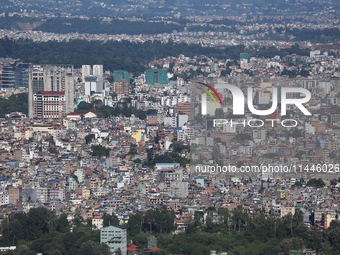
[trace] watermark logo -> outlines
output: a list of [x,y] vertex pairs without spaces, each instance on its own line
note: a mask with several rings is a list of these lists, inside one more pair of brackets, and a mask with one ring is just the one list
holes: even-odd
[[[215,104],[217,104],[217,101],[213,94],[208,90],[204,88],[198,87],[198,89],[200,89],[206,93],[207,94],[202,94],[201,105],[201,109],[202,115],[206,115],[207,113],[207,99],[206,95],[209,95],[211,99],[212,99]],[[210,89],[216,96],[219,102],[220,106],[222,106],[222,99],[218,92],[210,85],[208,84],[199,82],[199,84],[200,84]]]
[[[231,93],[233,98],[233,115],[245,115],[245,104],[246,98],[248,108],[251,113],[260,116],[266,116],[274,113],[277,108],[278,104],[278,88],[273,86],[272,91],[272,105],[270,109],[263,110],[255,109],[253,101],[253,88],[248,86],[247,90],[247,99],[240,88],[234,85],[226,84],[224,88],[228,89]],[[296,87],[281,87],[281,110],[280,115],[283,116],[287,115],[287,105],[295,105],[305,116],[309,116],[313,115],[302,105],[307,102],[311,99],[311,95],[310,91],[304,88]],[[207,115],[207,93],[208,94],[216,104],[216,100],[212,93],[206,89],[200,88],[202,90],[206,93],[202,94],[201,99],[201,111],[202,115]],[[215,94],[218,99],[221,106],[222,106],[222,101],[221,97],[217,92],[212,86],[205,83],[199,83],[210,89]],[[306,95],[302,98],[288,98],[288,95],[293,93],[296,94],[303,94]]]

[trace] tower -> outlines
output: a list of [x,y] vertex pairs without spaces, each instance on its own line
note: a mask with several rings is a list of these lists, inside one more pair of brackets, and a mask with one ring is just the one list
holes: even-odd
[[91,65],[82,65],[82,79],[83,83],[85,81],[85,77],[91,75],[92,71],[91,70]]
[[[64,101],[66,106],[62,107],[63,111],[58,111],[57,115],[53,114],[53,119],[59,119],[63,117],[68,113],[73,111],[74,107],[74,90],[73,67],[72,65],[34,65],[29,71],[29,99],[28,97],[29,105],[29,118],[33,118],[46,119],[48,114],[46,115],[41,113],[45,111],[60,109],[55,105],[51,106],[51,102],[59,100]],[[62,93],[40,93],[42,92],[64,92]],[[39,114],[37,113],[38,107],[40,112]],[[39,99],[39,103],[34,101]]]
[[103,65],[93,65],[93,75],[96,76],[102,76],[103,74]]

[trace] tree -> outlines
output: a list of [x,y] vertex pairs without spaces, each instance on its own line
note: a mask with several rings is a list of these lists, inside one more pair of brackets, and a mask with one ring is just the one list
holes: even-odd
[[104,213],[103,216],[103,227],[118,225],[119,223],[118,217],[114,214],[108,214]]
[[115,255],[122,255],[122,252],[120,248],[119,248],[115,251]]
[[130,144],[130,149],[128,153],[129,154],[132,156],[136,155],[137,153],[137,145],[133,143]]
[[80,248],[77,253],[79,255],[108,255],[110,254],[109,247],[105,244],[103,244],[97,243],[91,240],[87,241],[82,243]]
[[183,142],[176,142],[176,141],[172,143],[170,147],[172,147],[172,151],[175,152],[180,153],[184,150],[188,150],[189,152],[190,147],[186,145],[183,144]]
[[83,110],[88,111],[92,109],[93,105],[84,101],[83,101],[79,103],[78,106],[78,110]]
[[317,188],[324,187],[325,185],[324,181],[321,178],[317,179],[313,178],[309,180],[306,185],[309,186],[311,186]]
[[100,156],[98,157],[104,156],[108,157],[111,150],[112,149],[104,147],[101,145],[94,145],[91,147],[92,151],[92,156]]
[[69,232],[70,227],[69,222],[67,219],[67,214],[63,213],[63,215],[62,213],[57,221],[57,226],[56,230],[63,233]]
[[95,134],[88,134],[90,135],[86,135],[85,138],[86,144],[92,143],[90,142],[95,138]]
[[142,231],[143,215],[143,213],[138,213],[130,216],[127,224],[127,228],[128,232],[131,236],[135,236],[136,235]]

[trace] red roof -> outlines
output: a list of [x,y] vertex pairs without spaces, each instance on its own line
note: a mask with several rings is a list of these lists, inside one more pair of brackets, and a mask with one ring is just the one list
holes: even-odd
[[63,91],[39,91],[35,94],[51,95],[63,95],[66,93]]
[[155,251],[160,250],[160,248],[152,247],[148,248],[142,250],[144,251]]
[[130,243],[126,246],[128,246],[127,249],[127,251],[131,252],[134,251],[138,250],[138,246],[131,243]]
[[79,116],[84,115],[82,113],[72,112],[71,112],[66,115],[72,115]]

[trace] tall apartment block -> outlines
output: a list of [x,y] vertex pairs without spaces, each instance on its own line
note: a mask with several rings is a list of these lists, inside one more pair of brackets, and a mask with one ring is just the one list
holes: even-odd
[[18,63],[6,65],[3,67],[2,72],[0,79],[1,82],[0,87],[5,88],[9,88],[14,87],[19,88],[17,87],[27,88],[28,86],[28,73],[29,69],[32,65],[28,63],[22,63],[20,62]]
[[82,79],[83,83],[85,81],[85,77],[91,75],[92,73],[91,65],[82,65]]
[[145,73],[146,82],[148,85],[152,85],[156,83],[161,84],[166,84],[168,83],[167,70],[165,69],[160,69],[156,70],[147,70]]
[[82,81],[85,82],[85,77],[88,76],[92,76],[90,75],[97,76],[103,76],[104,72],[103,71],[103,65],[93,65],[91,69],[91,65],[82,65]]
[[66,114],[74,110],[74,90],[73,65],[34,65],[29,71],[29,87],[29,118],[33,118],[52,121],[59,120],[66,116]]
[[88,76],[85,76],[84,82],[85,80],[85,95],[91,96],[92,94],[98,92],[102,92],[104,87],[103,78],[101,75],[96,76],[92,75]]
[[118,71],[114,71],[114,81],[119,82],[123,80],[128,81],[126,82],[130,82],[130,74],[126,71],[120,70],[116,70]]
[[103,65],[93,65],[93,75],[96,76],[102,76],[103,74]]

